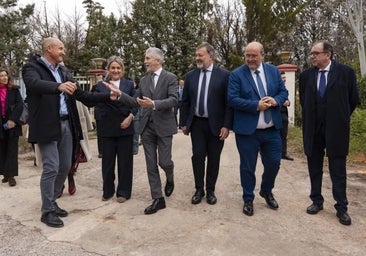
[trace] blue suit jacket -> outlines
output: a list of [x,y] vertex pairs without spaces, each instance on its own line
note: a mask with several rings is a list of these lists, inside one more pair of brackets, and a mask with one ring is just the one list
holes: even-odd
[[[230,129],[232,128],[232,109],[227,104],[227,92],[228,78],[230,73],[227,71],[214,65],[209,85],[207,108],[208,110],[208,119],[211,131],[214,136],[219,136],[221,128],[224,127]],[[189,132],[191,129],[191,125],[195,114],[195,110],[197,103],[198,85],[199,81],[200,69],[197,68],[186,74],[180,116],[180,127],[186,126]]]
[[[238,134],[245,135],[249,135],[254,133],[256,129],[259,117],[258,104],[260,97],[257,88],[250,70],[247,65],[242,65],[236,69],[230,74],[228,92],[228,103],[234,110],[233,131]],[[279,71],[275,66],[266,63],[262,63],[264,70],[267,86],[267,95],[273,97],[279,105],[270,108],[273,122],[276,129],[282,128],[282,122],[280,110],[281,107],[288,96],[288,92],[281,78]]]

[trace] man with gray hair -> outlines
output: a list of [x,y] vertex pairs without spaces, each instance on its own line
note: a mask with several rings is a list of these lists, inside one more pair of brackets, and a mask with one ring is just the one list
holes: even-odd
[[140,127],[141,141],[144,149],[148,176],[153,203],[145,209],[144,214],[152,214],[166,207],[164,198],[162,194],[161,182],[158,165],[163,169],[166,174],[165,196],[169,197],[172,193],[174,189],[174,178],[173,174],[174,168],[174,164],[172,160],[172,142],[173,134],[177,134],[177,127],[174,112],[174,107],[176,107],[178,102],[177,98],[178,84],[177,76],[163,69],[164,58],[163,53],[160,49],[151,46],[145,53],[144,63],[148,73],[141,79],[139,89],[137,93],[138,98],[137,101],[142,108],[140,122]]

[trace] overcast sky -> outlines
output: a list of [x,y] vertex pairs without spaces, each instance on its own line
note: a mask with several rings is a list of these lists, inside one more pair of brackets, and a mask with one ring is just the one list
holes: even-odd
[[[51,11],[59,8],[60,12],[68,16],[73,16],[75,12],[75,7],[77,11],[86,16],[85,9],[82,4],[83,0],[18,0],[18,6],[23,7],[27,4],[31,4],[35,3],[35,9],[36,13],[41,10],[43,12],[45,4],[46,5],[47,10]],[[104,11],[105,15],[109,15],[112,11],[117,17],[120,17],[120,13],[124,14],[124,13],[128,12],[129,0],[95,0],[93,1],[98,2],[105,8]]]

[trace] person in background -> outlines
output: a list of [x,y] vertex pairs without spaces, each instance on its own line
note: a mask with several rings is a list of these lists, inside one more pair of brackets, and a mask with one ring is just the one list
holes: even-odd
[[[100,115],[98,129],[98,136],[101,136],[103,142],[102,153],[103,151],[102,164],[103,191],[102,200],[107,201],[116,194],[117,202],[122,203],[130,199],[132,190],[133,168],[133,138],[134,132],[133,119],[137,112],[137,108],[128,106],[118,101],[98,104]],[[132,97],[135,93],[134,82],[124,78],[125,67],[122,59],[117,56],[111,56],[107,61],[106,71],[108,72],[105,81],[100,81],[93,89],[94,92],[109,92],[110,89],[103,84],[107,83],[111,86],[127,94]],[[117,168],[118,178],[117,187],[115,187],[115,168],[117,158]]]
[[[86,162],[91,160],[92,156],[89,143],[88,135],[88,131],[93,130],[93,126],[90,117],[89,109],[84,105],[81,102],[77,101],[76,104],[80,120],[81,127],[83,135],[83,139],[79,141],[73,141],[73,154],[72,165],[68,174],[68,191],[70,195],[74,195],[76,191],[76,185],[74,176],[77,171],[78,165],[81,161]],[[60,197],[62,196],[65,186],[63,186],[62,190],[59,196]]]
[[[280,131],[281,138],[282,144],[282,159],[287,160],[293,161],[295,159],[287,154],[287,145],[288,127],[289,123],[288,116],[288,107],[290,106],[290,102],[287,98],[286,100],[281,107],[282,127]],[[286,86],[286,74],[283,70],[279,73],[281,74],[281,78]]]
[[[207,203],[211,205],[216,204],[217,200],[215,193],[215,187],[219,172],[220,158],[224,143],[229,134],[229,131],[232,127],[232,110],[227,104],[227,92],[229,72],[215,65],[214,66],[215,54],[215,50],[211,44],[203,43],[196,48],[195,56],[197,68],[186,74],[182,103],[180,114],[180,127],[185,135],[191,135],[192,149],[192,163],[195,185],[196,190],[191,200],[191,204],[198,204],[205,195],[205,188]],[[207,167],[204,165],[207,157]],[[205,184],[205,172],[206,174],[206,187]]]
[[322,40],[314,43],[312,47],[310,55],[312,67],[302,72],[299,77],[299,81],[300,103],[302,107],[302,122],[303,140],[304,150],[307,157],[307,161],[311,187],[310,196],[312,203],[305,211],[309,214],[316,214],[323,209],[324,198],[321,191],[322,183],[324,155],[328,156],[329,172],[332,183],[332,189],[333,197],[336,202],[334,206],[336,210],[336,215],[342,225],[351,225],[351,218],[348,213],[348,201],[346,193],[346,183],[347,179],[346,164],[347,156],[349,149],[350,125],[351,115],[360,101],[358,92],[356,75],[354,70],[348,66],[336,62],[333,58],[333,47],[328,41]]
[[282,128],[282,122],[280,108],[288,97],[288,92],[282,80],[278,68],[272,65],[264,62],[264,49],[262,44],[258,42],[251,42],[246,46],[245,53],[245,58],[246,64],[239,67],[230,74],[228,94],[228,103],[234,110],[233,130],[235,133],[236,143],[240,157],[240,173],[244,204],[243,213],[248,216],[252,216],[254,213],[253,201],[255,197],[254,192],[256,181],[256,175],[255,175],[258,153],[259,151],[264,169],[260,188],[259,195],[264,198],[269,208],[276,210],[279,206],[272,193],[280,166],[282,145],[281,147],[280,129]]
[[69,213],[57,205],[56,200],[60,193],[65,181],[71,167],[72,159],[73,140],[83,140],[80,121],[76,105],[76,100],[80,101],[84,104],[94,104],[98,102],[104,102],[117,99],[113,92],[109,91],[104,94],[97,94],[84,91],[81,89],[65,66],[61,65],[65,52],[64,44],[58,38],[48,37],[43,40],[42,45],[42,56],[36,55],[30,58],[29,62],[24,65],[22,69],[22,75],[26,88],[27,100],[29,112],[29,136],[28,141],[31,143],[37,143],[42,157],[42,172],[40,182],[42,204],[41,209],[42,213],[40,221],[51,227],[59,228],[65,226],[60,217],[66,217]]
[[184,86],[184,80],[179,80],[178,83],[178,104],[174,109],[175,116],[177,121],[177,124],[179,124],[178,113],[180,116],[180,111],[182,103],[182,99]]
[[0,174],[3,175],[2,183],[8,183],[11,187],[16,185],[15,177],[18,176],[18,148],[19,138],[22,134],[22,127],[18,122],[18,121],[23,109],[23,101],[18,87],[12,81],[8,70],[4,68],[0,68],[0,144]]
[[[102,153],[103,143],[102,138],[99,134],[99,130],[98,128],[100,125],[101,114],[100,111],[99,104],[98,104],[94,106],[94,116],[97,133],[97,142],[98,154],[98,158],[102,158]],[[105,79],[105,74],[97,76],[97,82],[103,81],[104,77]],[[96,84],[92,87],[91,91],[93,91]]]
[[[133,154],[136,155],[138,154],[140,142],[140,133],[139,129],[140,125],[140,117],[141,113],[140,106],[137,107],[138,110],[135,116],[134,117],[134,122],[133,120],[134,125],[134,129],[133,148]],[[139,80],[135,78],[134,85],[135,90],[138,90],[139,88]]]

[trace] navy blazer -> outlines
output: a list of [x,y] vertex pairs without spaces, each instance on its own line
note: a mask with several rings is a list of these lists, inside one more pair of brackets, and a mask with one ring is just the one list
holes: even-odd
[[[260,97],[254,80],[248,65],[242,65],[233,71],[229,77],[228,100],[229,105],[234,109],[233,131],[238,134],[245,135],[250,135],[255,132],[258,122],[259,117],[258,104]],[[276,129],[282,129],[282,120],[280,110],[284,102],[288,97],[288,92],[281,78],[278,68],[270,64],[262,62],[267,85],[267,95],[272,97],[277,101],[278,105],[269,109],[271,112],[272,120]]]
[[[230,72],[214,65],[213,68],[209,84],[208,91],[207,103],[208,119],[211,131],[214,136],[219,136],[221,128],[224,127],[230,129],[232,128],[232,110],[227,103],[227,94],[228,80]],[[186,126],[188,131],[190,131],[192,122],[195,114],[199,84],[199,78],[201,70],[197,68],[186,74],[185,78],[182,101],[182,104],[180,112],[180,123],[179,121],[180,128]]]
[[[137,107],[131,107],[126,105],[120,101],[110,101],[105,103],[100,103],[96,106],[99,112],[98,127],[97,131],[99,136],[106,137],[116,137],[133,134],[134,132],[133,121],[127,129],[121,129],[120,125],[124,119],[130,115],[131,112],[135,116],[137,112]],[[119,90],[127,94],[127,95],[134,96],[135,92],[133,81],[121,78],[119,86]],[[97,85],[93,87],[93,91],[95,92],[110,93],[110,89],[105,86],[101,80]]]

